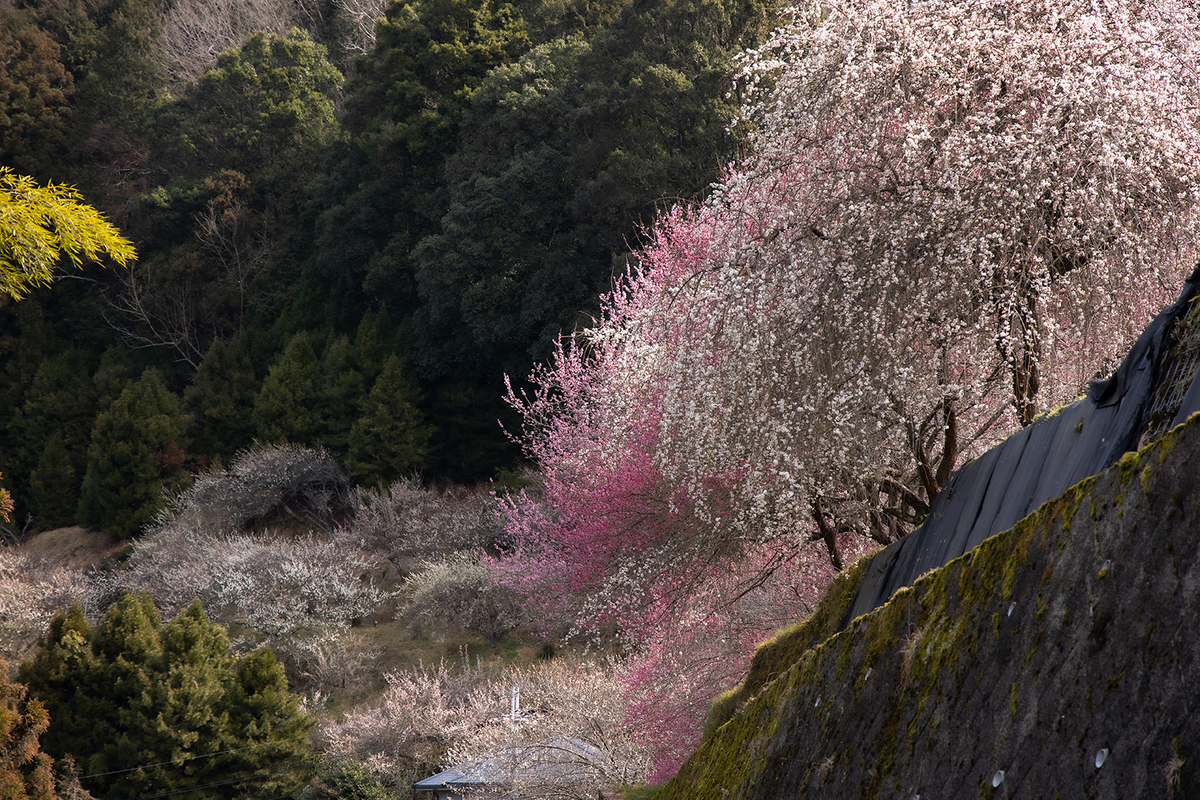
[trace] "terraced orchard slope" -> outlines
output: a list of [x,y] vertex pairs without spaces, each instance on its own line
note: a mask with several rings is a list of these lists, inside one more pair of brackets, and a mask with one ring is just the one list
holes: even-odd
[[1035,513],[895,595],[887,604],[812,647],[813,632],[802,626],[764,648],[745,686],[721,700],[713,714],[733,717],[714,731],[655,800],[715,798],[1062,798],[1183,798],[1200,796],[1200,501],[1200,422],[1198,413],[1162,438],[1039,508]]

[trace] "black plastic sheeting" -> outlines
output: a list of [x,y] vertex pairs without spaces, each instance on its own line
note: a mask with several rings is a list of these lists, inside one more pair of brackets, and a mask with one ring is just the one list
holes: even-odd
[[[1145,329],[1114,374],[1107,380],[1094,382],[1085,397],[1051,415],[1040,418],[978,458],[957,470],[936,498],[927,517],[920,527],[875,555],[841,627],[888,601],[897,590],[913,583],[919,576],[956,558],[994,534],[1007,530],[1046,501],[1060,496],[1073,485],[1108,468],[1134,447],[1145,426],[1165,354],[1170,348],[1171,325],[1188,310],[1188,305],[1200,288],[1200,266],[1192,274],[1176,302],[1161,312]],[[1200,374],[1192,380],[1170,425],[1182,423],[1191,413],[1200,409]]]

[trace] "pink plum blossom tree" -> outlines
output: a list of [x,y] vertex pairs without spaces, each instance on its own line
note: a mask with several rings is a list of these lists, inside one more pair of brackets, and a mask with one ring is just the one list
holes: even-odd
[[1192,266],[1200,160],[1200,24],[1193,6],[1179,0],[983,0],[855,0],[793,9],[761,48],[743,54],[739,79],[751,147],[702,203],[664,212],[628,276],[608,295],[595,326],[566,341],[549,364],[534,372],[532,392],[509,394],[526,419],[525,447],[544,472],[543,492],[508,501],[510,553],[499,568],[525,595],[593,630],[607,626],[644,645],[675,621],[731,607],[819,541],[838,570],[865,541],[892,542],[917,524],[954,469],[1047,409],[1078,396],[1088,379],[1107,372]]

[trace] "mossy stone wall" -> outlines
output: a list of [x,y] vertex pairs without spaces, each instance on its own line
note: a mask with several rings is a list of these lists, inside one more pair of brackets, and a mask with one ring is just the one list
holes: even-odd
[[819,644],[787,649],[787,635],[764,649],[762,662],[771,661],[769,678],[724,696],[716,722],[722,722],[656,800],[759,798],[1043,798],[1117,800],[1200,797],[1200,459],[1200,419],[1193,420],[1045,505],[1019,524],[899,592],[890,602]]

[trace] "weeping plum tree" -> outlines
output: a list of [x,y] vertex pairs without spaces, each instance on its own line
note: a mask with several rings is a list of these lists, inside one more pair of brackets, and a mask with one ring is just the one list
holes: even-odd
[[[753,509],[744,529],[778,530],[798,519],[810,518],[838,561],[830,533],[851,525],[885,543],[919,520],[957,463],[1032,420],[1036,413],[1077,396],[1088,379],[1112,367],[1147,319],[1177,288],[1193,257],[1187,232],[1194,219],[1197,170],[1197,18],[1183,3],[1112,3],[852,3],[816,23],[798,18],[743,62],[756,153],[695,217],[677,216],[665,224],[645,266],[651,275],[675,268],[676,251],[690,236],[711,237],[695,271],[650,291],[692,317],[680,328],[688,338],[642,368],[661,375],[664,440],[677,449],[671,478],[696,494],[706,473],[739,473],[737,509]],[[686,412],[682,397],[698,404],[699,416]]]
[[[631,274],[608,296],[596,325],[568,342],[533,376],[534,392],[510,398],[525,415],[527,451],[546,475],[542,497],[511,502],[511,556],[502,567],[530,593],[553,589],[578,599],[574,610],[592,623],[613,620],[636,635],[640,610],[689,594],[700,581],[751,553],[769,573],[807,542],[823,542],[834,568],[842,567],[846,546],[893,541],[919,521],[954,468],[1047,408],[1076,396],[1088,379],[1110,368],[1148,318],[1175,290],[1195,256],[1187,234],[1195,220],[1200,142],[1200,21],[1187,3],[1107,0],[960,3],[930,0],[897,3],[857,0],[794,13],[761,47],[742,55],[740,79],[751,148],[699,206],[664,213]],[[753,585],[762,571],[756,567],[739,585]]]
[[[900,6],[869,2],[841,5],[817,21],[799,15],[742,61],[754,150],[697,209],[677,208],[661,220],[634,273],[611,293],[600,321],[533,377],[541,390],[515,401],[530,423],[529,453],[545,468],[555,530],[592,531],[600,524],[581,522],[602,498],[579,499],[582,482],[603,488],[603,500],[635,520],[688,519],[696,524],[624,539],[618,550],[688,552],[688,558],[736,552],[741,542],[805,531],[823,533],[836,564],[834,534],[851,526],[886,543],[918,520],[957,462],[1032,419],[1037,410],[1073,397],[1097,371],[1107,369],[1187,270],[1200,155],[1197,18],[1182,3],[947,3],[924,0]],[[620,562],[592,542],[587,569],[612,570]]]

